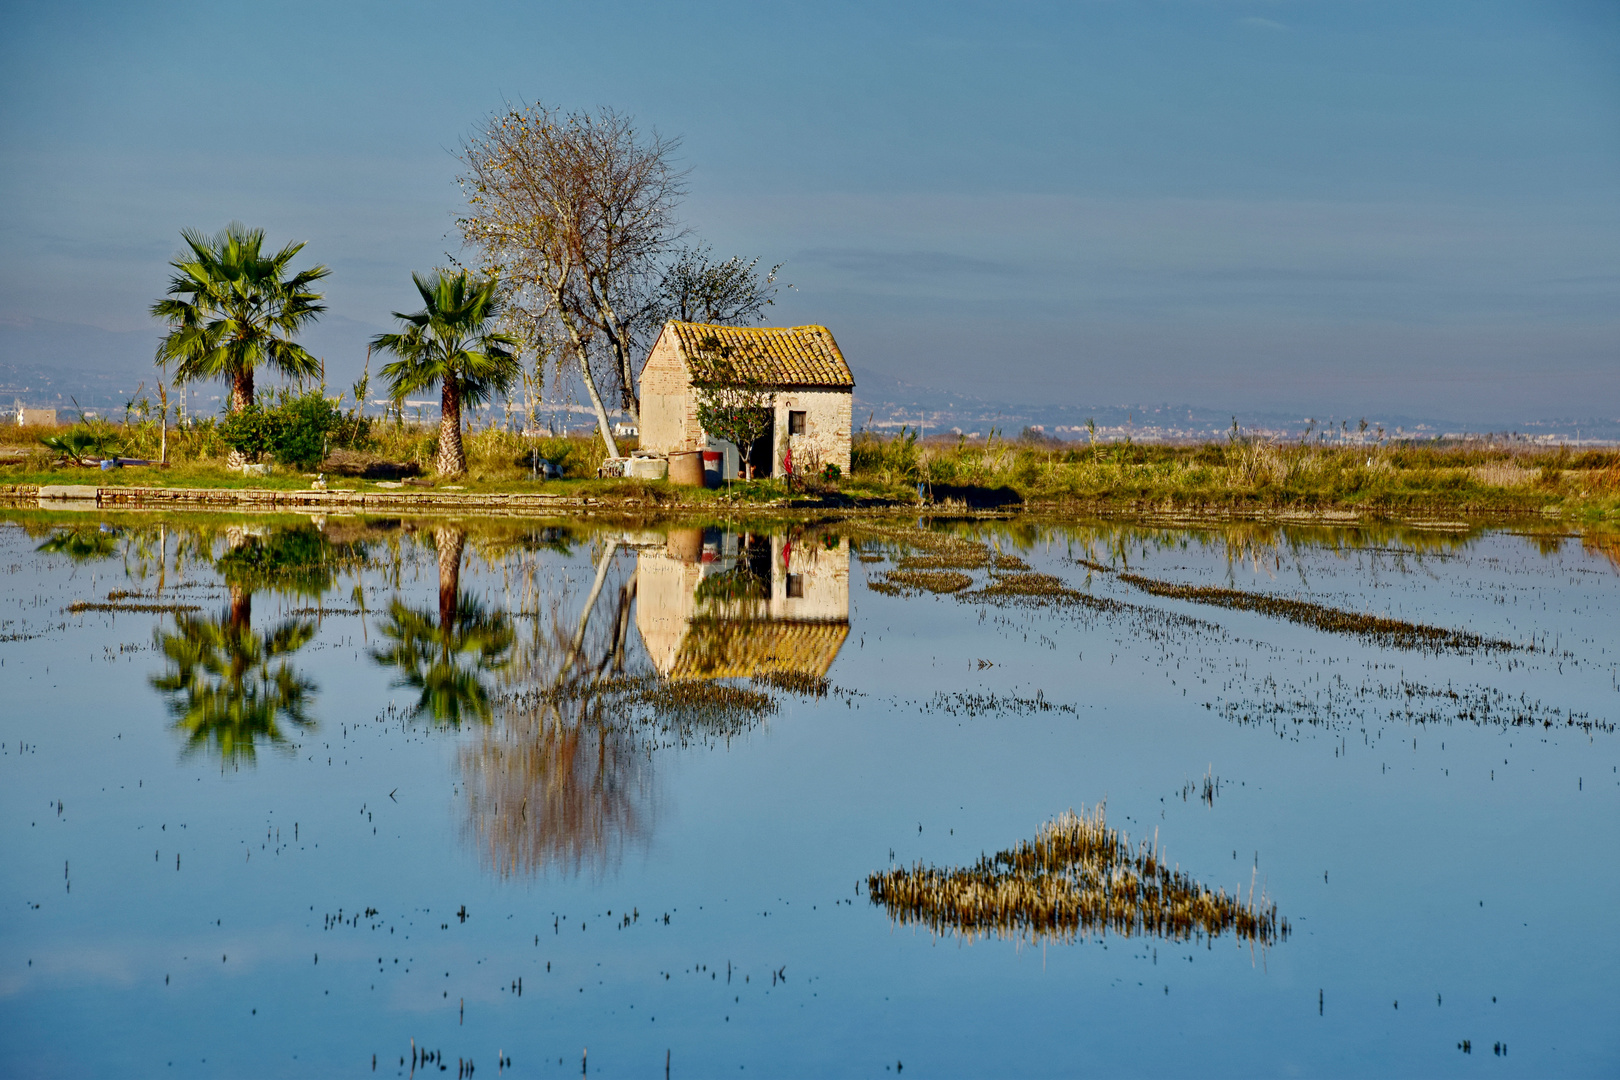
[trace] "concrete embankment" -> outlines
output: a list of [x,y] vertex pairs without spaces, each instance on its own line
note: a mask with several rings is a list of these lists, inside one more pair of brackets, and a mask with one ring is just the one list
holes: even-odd
[[235,509],[252,511],[415,513],[454,511],[523,515],[605,508],[653,508],[653,502],[631,499],[604,499],[532,492],[487,494],[438,491],[408,491],[292,490],[69,485],[0,485],[0,504],[61,510],[108,508],[140,510],[169,509]]

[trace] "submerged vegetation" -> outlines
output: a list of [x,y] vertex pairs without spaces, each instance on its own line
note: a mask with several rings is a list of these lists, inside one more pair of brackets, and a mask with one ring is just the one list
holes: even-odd
[[1069,941],[1088,934],[1155,935],[1176,941],[1232,934],[1238,939],[1268,945],[1289,935],[1289,925],[1263,893],[1256,899],[1253,881],[1246,901],[1241,891],[1212,890],[1166,864],[1155,843],[1132,847],[1127,836],[1107,826],[1101,804],[1090,814],[1068,812],[1041,827],[1034,840],[983,858],[970,867],[950,870],[919,864],[868,876],[870,900],[887,908],[895,923],[924,925],[936,934]]
[[1381,647],[1426,650],[1471,651],[1509,651],[1515,648],[1511,643],[1471,633],[1391,618],[1346,611],[1314,603],[1225,588],[1170,583],[1124,572],[1118,578],[1155,596],[1189,601],[1237,610],[1252,611],[1304,625],[1326,632],[1354,635]]

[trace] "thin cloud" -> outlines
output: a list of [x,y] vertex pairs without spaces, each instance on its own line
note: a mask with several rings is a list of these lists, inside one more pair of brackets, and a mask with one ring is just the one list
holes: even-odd
[[846,272],[864,275],[887,277],[931,277],[965,275],[1013,276],[1026,272],[1014,264],[938,251],[921,250],[890,252],[856,248],[816,248],[800,252],[794,261],[802,264],[819,265]]

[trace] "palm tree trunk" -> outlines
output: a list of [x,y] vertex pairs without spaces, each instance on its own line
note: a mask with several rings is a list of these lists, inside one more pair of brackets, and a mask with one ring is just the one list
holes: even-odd
[[251,610],[252,592],[238,585],[230,585],[229,590],[229,606],[228,625],[231,630],[239,634],[246,632],[251,623]]
[[[254,372],[252,368],[239,368],[232,376],[232,392],[231,411],[236,412],[244,410],[252,406],[255,398],[254,379]],[[249,463],[249,457],[240,451],[232,449],[228,455],[227,464],[229,468],[238,469]]]
[[440,435],[436,464],[437,472],[443,476],[460,476],[466,472],[466,459],[462,440],[461,423],[461,405],[459,389],[453,378],[446,377],[442,382]]
[[466,534],[465,530],[452,527],[435,529],[434,535],[438,558],[439,588],[439,617],[441,634],[447,634],[453,626],[458,612],[459,574]]

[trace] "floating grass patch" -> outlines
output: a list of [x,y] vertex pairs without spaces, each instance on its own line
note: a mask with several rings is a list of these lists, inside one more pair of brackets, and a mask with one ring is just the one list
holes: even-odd
[[641,689],[636,695],[637,702],[650,708],[669,726],[727,732],[742,730],[777,710],[777,702],[772,695],[760,691],[707,680],[690,679],[659,682]]
[[992,554],[986,546],[975,544],[965,544],[943,552],[903,557],[897,565],[900,569],[917,571],[930,570],[948,570],[981,569],[992,564]]
[[975,717],[985,715],[1027,715],[1036,713],[1056,711],[1075,713],[1077,709],[1071,704],[1054,703],[1044,698],[1044,691],[1038,690],[1033,698],[1022,697],[1016,694],[983,693],[960,691],[952,693],[938,692],[925,707],[925,711],[944,713],[948,715]]
[[963,601],[1032,606],[1078,605],[1101,611],[1120,613],[1130,606],[1109,598],[1094,597],[1067,586],[1061,579],[1049,574],[1029,572],[1009,574],[999,577],[980,589],[958,594],[958,599]]
[[1266,946],[1289,935],[1289,926],[1263,894],[1256,900],[1253,880],[1247,898],[1202,885],[1183,872],[1165,865],[1156,847],[1145,843],[1133,848],[1124,834],[1106,826],[1104,807],[1099,805],[1090,816],[1069,812],[1042,826],[1035,839],[956,870],[917,865],[868,876],[871,902],[885,906],[897,924],[926,925],[934,934],[1067,941],[1091,934],[1154,935],[1174,940],[1209,939],[1226,934]]
[[1355,613],[1318,604],[1217,587],[1183,585],[1161,581],[1133,574],[1121,574],[1119,579],[1156,596],[1184,600],[1239,610],[1251,611],[1309,626],[1325,632],[1355,635],[1379,646],[1432,651],[1513,650],[1511,643],[1470,633],[1385,617]]
[[148,603],[117,601],[110,602],[77,601],[68,606],[68,612],[74,614],[90,612],[172,613],[190,613],[202,610],[198,605],[174,603]]
[[[665,679],[650,675],[580,681],[550,688],[530,690],[507,695],[507,704],[519,708],[572,705],[582,718],[615,726],[652,725],[683,740],[693,737],[728,738],[746,731],[779,709],[773,694],[712,679]],[[764,683],[769,677],[754,680]]]
[[993,558],[991,564],[993,570],[1005,572],[1019,572],[1032,570],[1029,564],[1018,557],[1000,553],[996,553]]
[[958,570],[939,570],[895,569],[868,581],[868,588],[886,595],[904,596],[926,591],[938,594],[955,593],[971,585],[974,579]]
[[806,672],[786,670],[776,670],[754,675],[751,680],[754,684],[768,687],[805,697],[824,698],[830,690],[830,683],[825,677]]

